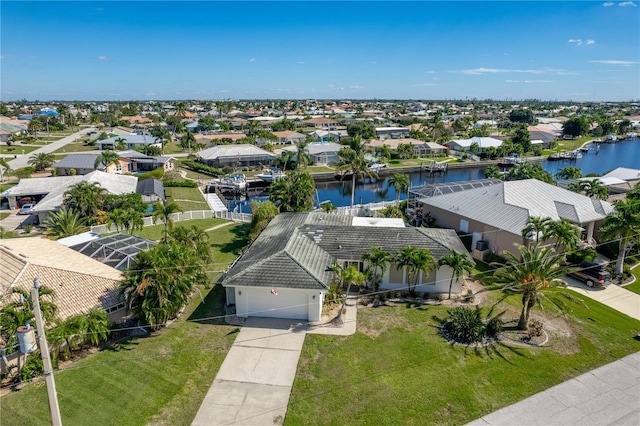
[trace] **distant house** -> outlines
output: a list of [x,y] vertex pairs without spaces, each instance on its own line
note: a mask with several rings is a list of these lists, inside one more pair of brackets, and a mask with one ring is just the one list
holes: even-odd
[[277,157],[273,154],[254,145],[244,144],[232,145],[221,145],[206,149],[197,153],[199,161],[214,167],[222,167],[239,165],[242,166],[257,166],[272,165]]
[[247,135],[243,133],[225,133],[223,134],[209,134],[211,135],[195,134],[194,136],[197,142],[203,144],[208,145],[219,142],[228,141],[234,143],[238,141],[247,137]]
[[558,134],[551,131],[545,128],[537,126],[530,126],[526,129],[528,129],[531,141],[537,140],[540,141],[540,145],[543,147],[547,147],[554,141],[558,138]]
[[398,139],[405,138],[409,137],[410,132],[410,128],[400,127],[376,127],[376,136],[380,139]]
[[451,150],[460,151],[464,150],[469,151],[472,145],[475,144],[478,146],[478,151],[480,152],[485,149],[491,147],[497,148],[503,145],[503,141],[501,140],[489,137],[473,137],[469,139],[462,139],[452,140],[444,144],[448,146]]
[[327,142],[333,141],[338,142],[343,138],[348,136],[347,130],[330,130],[332,131],[324,130],[315,130],[308,134],[312,137],[314,141]]
[[427,142],[412,138],[392,139],[389,138],[385,139],[379,139],[373,140],[367,143],[367,145],[374,150],[386,145],[391,151],[397,151],[399,145],[413,145],[415,155],[421,155],[442,154],[448,151],[447,147],[433,142]]
[[[235,306],[237,315],[241,317],[257,316],[262,317],[291,318],[312,321],[320,320],[325,295],[332,277],[329,267],[336,261],[343,267],[354,265],[361,272],[368,266],[362,262],[362,255],[370,251],[372,245],[379,246],[386,251],[394,253],[407,246],[429,249],[436,261],[453,249],[461,253],[467,253],[462,243],[454,231],[430,228],[406,228],[401,220],[378,218],[362,218],[313,212],[309,213],[282,213],[275,217],[267,227],[231,267],[223,278],[222,284],[226,290],[227,303]],[[448,292],[452,270],[446,266],[426,274],[420,274],[416,291],[433,294]],[[381,289],[406,289],[408,284],[406,268],[391,263],[382,279]],[[453,293],[460,292],[461,284],[458,280],[453,286]]]
[[122,140],[125,149],[132,150],[139,146],[152,145],[159,146],[160,144],[154,136],[146,134],[141,135],[135,134],[131,134],[129,135],[118,136],[98,141],[97,142],[99,149],[103,150],[108,149],[118,149],[117,143],[118,140]]
[[334,120],[323,117],[317,117],[306,120],[304,120],[303,123],[305,126],[312,127],[317,129],[330,130],[335,130],[338,126],[338,122]]
[[154,122],[150,118],[144,117],[137,115],[139,116],[124,116],[119,119],[122,121],[126,121],[130,123],[131,124],[150,124]]
[[142,201],[147,204],[159,202],[161,203],[165,201],[166,199],[163,183],[161,180],[155,179],[146,179],[137,181],[136,192],[142,196]]
[[150,171],[161,167],[165,171],[170,171],[175,169],[175,158],[167,156],[148,156],[138,152],[130,150],[131,151],[116,152],[120,157],[116,163],[111,164],[106,168],[101,163],[97,169],[94,164],[100,154],[70,154],[57,162],[52,166],[56,171],[56,176],[85,175],[93,171],[98,170],[113,174],[123,174]]
[[166,172],[175,170],[175,158],[170,156],[149,156],[133,150],[124,151],[118,152],[122,160],[126,160],[128,162],[127,171],[132,173],[139,172],[143,172],[155,170],[161,167]]
[[317,165],[333,165],[339,163],[340,161],[338,154],[345,146],[331,142],[322,142],[320,143],[312,143],[307,146],[307,150],[311,159],[312,164]]
[[497,254],[507,251],[518,255],[516,245],[523,242],[522,231],[531,217],[550,218],[555,221],[564,219],[574,224],[582,229],[582,240],[587,244],[593,244],[595,233],[606,217],[612,210],[611,204],[605,201],[593,199],[535,179],[505,182],[489,180],[488,185],[473,185],[468,182],[441,184],[443,188],[427,196],[419,196],[425,193],[421,187],[411,190],[416,196],[417,204],[425,214],[429,212],[439,226],[452,229],[472,236],[472,248],[481,240],[486,243],[487,249]]
[[306,135],[298,132],[292,131],[277,131],[272,133],[279,139],[274,143],[281,144],[297,144],[306,140]]
[[0,305],[13,301],[16,296],[11,294],[13,289],[20,289],[28,291],[33,287],[34,279],[38,279],[41,285],[54,290],[53,302],[58,306],[57,317],[63,321],[72,316],[83,314],[94,308],[101,308],[106,311],[111,322],[121,322],[126,312],[124,303],[119,299],[117,291],[122,276],[119,270],[90,258],[52,240],[35,238],[7,239],[0,241],[0,257],[3,272],[0,276]]

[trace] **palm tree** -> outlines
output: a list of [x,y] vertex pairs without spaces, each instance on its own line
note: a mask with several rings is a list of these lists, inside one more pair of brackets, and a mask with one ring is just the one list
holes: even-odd
[[366,262],[367,266],[365,270],[365,274],[371,283],[374,291],[377,291],[384,275],[386,272],[392,259],[391,254],[380,247],[376,246],[371,246],[371,251],[363,254],[362,257],[363,262]]
[[62,208],[56,212],[50,213],[43,224],[45,228],[45,235],[56,239],[79,234],[86,231],[87,227],[83,218],[81,218],[80,214],[71,208]]
[[11,171],[11,168],[8,162],[5,158],[0,158],[0,182],[4,181],[4,176],[5,174],[9,175]]
[[419,280],[420,272],[427,274],[436,268],[437,264],[429,249],[422,249],[414,247],[404,247],[393,257],[398,270],[404,267],[407,267],[407,279],[409,292],[412,296],[415,295],[415,289]]
[[311,164],[311,158],[308,151],[308,146],[311,141],[309,137],[304,140],[299,141],[297,147],[298,149],[297,154],[297,158],[296,169],[304,169]]
[[279,208],[280,212],[296,212],[311,211],[313,208],[313,203],[316,190],[315,182],[309,173],[301,171],[294,171],[289,173],[283,178],[278,180],[271,185],[269,199]]
[[114,149],[115,151],[124,150],[126,146],[126,139],[125,139],[122,137],[117,137],[114,141]]
[[466,253],[460,253],[451,248],[449,253],[438,260],[438,267],[447,266],[452,269],[452,274],[449,287],[448,297],[450,300],[451,296],[452,287],[454,280],[458,281],[462,278],[464,279],[465,273],[470,274],[473,270],[474,264]]
[[543,241],[548,239],[549,229],[549,225],[552,221],[551,218],[544,218],[532,216],[527,219],[526,226],[522,230],[523,244],[526,244],[526,241],[531,238],[535,240],[536,242]]
[[338,152],[340,163],[337,168],[341,172],[343,177],[350,174],[352,179],[351,202],[351,206],[353,207],[355,200],[355,194],[356,180],[358,176],[367,176],[372,178],[376,178],[379,176],[375,172],[368,168],[368,162],[365,158],[365,154],[364,147],[359,136],[352,137],[352,142],[349,147],[344,148]]
[[583,193],[587,196],[592,198],[594,197],[602,200],[606,200],[609,194],[608,192],[608,188],[604,185],[597,179],[590,180],[584,180],[573,182],[566,188],[573,192],[579,193]]
[[29,124],[28,126],[28,130],[33,134],[34,138],[37,138],[37,132],[41,130],[42,128],[42,123],[37,119],[32,119]]
[[66,207],[77,211],[81,218],[91,224],[96,213],[103,205],[108,194],[106,189],[101,187],[99,183],[83,181],[69,187],[64,194],[63,202]]
[[578,168],[574,167],[566,167],[561,169],[555,174],[555,179],[559,180],[578,179],[582,177],[582,170]]
[[[17,342],[16,332],[17,328],[28,323],[34,323],[33,303],[30,297],[30,292],[19,288],[12,288],[11,293],[19,295],[19,299],[5,304],[0,311],[0,335],[4,342],[3,346],[7,348],[12,347]],[[53,290],[45,286],[41,286],[38,291],[38,296],[43,319],[47,324],[51,324],[55,319],[58,309],[53,300],[55,294]]]
[[123,217],[123,221],[122,223],[125,229],[129,231],[130,235],[133,235],[134,231],[143,229],[144,223],[144,213],[140,211],[132,209],[125,210]]
[[155,139],[155,142],[159,142],[161,145],[161,155],[164,155],[164,146],[172,142],[172,138],[171,134],[168,130],[164,129],[161,129]]
[[188,149],[188,154],[191,154],[191,149],[196,146],[196,141],[195,137],[191,131],[187,130],[182,136],[180,140],[180,144],[183,149]]
[[522,309],[518,325],[519,329],[524,330],[528,329],[531,308],[540,300],[542,290],[562,283],[559,278],[569,272],[568,268],[561,266],[564,256],[556,254],[554,248],[540,248],[537,244],[533,247],[518,246],[521,259],[508,252],[503,253],[507,259],[507,266],[497,270],[494,275],[497,283],[502,284],[503,290],[522,294]]
[[125,219],[126,213],[124,209],[117,208],[107,213],[107,224],[110,228],[114,224],[116,228],[116,232],[120,232],[120,227],[124,226]]
[[408,174],[402,173],[394,173],[392,177],[388,181],[389,186],[393,186],[395,190],[395,201],[398,202],[401,194],[403,194],[407,192],[409,188],[410,182],[410,178]]
[[161,220],[165,226],[165,240],[168,235],[168,230],[173,227],[173,220],[171,215],[178,212],[182,212],[181,208],[178,204],[174,203],[166,203],[166,201],[162,203],[156,202],[154,204],[153,223],[155,224],[157,220]]
[[36,154],[31,155],[28,161],[28,164],[34,167],[36,171],[40,171],[45,169],[51,166],[55,161],[53,155],[54,154],[41,152]]
[[117,153],[111,150],[103,150],[97,157],[94,163],[94,168],[99,169],[101,165],[106,171],[109,166],[118,162],[120,157]]
[[179,102],[176,104],[175,115],[177,117],[184,118],[186,115],[187,110],[186,106],[184,102]]
[[617,200],[613,201],[614,209],[606,218],[603,225],[600,229],[602,237],[606,240],[613,240],[618,239],[619,242],[617,262],[614,270],[616,274],[622,274],[625,256],[634,244],[640,240],[640,201],[635,199],[628,199],[626,200]]
[[499,168],[495,166],[488,166],[488,167],[484,169],[484,174],[485,178],[487,178],[502,179],[503,175]]
[[287,167],[288,164],[292,163],[294,155],[295,156],[295,152],[288,150],[282,150],[281,154],[277,160],[279,164],[283,171],[286,171]]
[[244,124],[243,129],[249,137],[254,137],[262,130],[262,126],[259,121],[255,120],[249,120]]
[[566,220],[563,219],[559,221],[551,221],[548,225],[547,232],[548,238],[555,238],[554,250],[558,251],[561,245],[567,250],[572,250],[576,247],[581,235],[580,228]]

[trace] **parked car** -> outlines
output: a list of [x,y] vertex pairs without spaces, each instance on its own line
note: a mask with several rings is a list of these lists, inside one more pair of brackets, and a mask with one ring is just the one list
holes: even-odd
[[611,274],[605,270],[606,264],[594,262],[588,262],[586,261],[581,263],[575,271],[568,275],[585,283],[588,287],[595,288],[593,287],[606,288],[611,282]]
[[28,215],[32,213],[33,204],[23,204],[17,214],[22,215]]

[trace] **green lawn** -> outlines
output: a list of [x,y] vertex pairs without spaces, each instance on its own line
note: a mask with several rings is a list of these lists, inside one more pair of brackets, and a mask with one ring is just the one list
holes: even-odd
[[179,154],[186,153],[189,151],[184,149],[177,142],[173,142],[164,146],[164,155]]
[[197,180],[209,181],[214,178],[213,177],[209,175],[194,171],[191,170],[186,168],[180,168],[178,169],[182,172],[186,172],[186,174],[187,178]]
[[183,211],[191,211],[208,210],[210,209],[199,189],[197,188],[167,187],[165,190],[165,194],[168,202],[174,202],[180,206]]
[[14,145],[10,146],[4,145],[0,145],[0,154],[19,155],[31,153],[33,151],[42,147],[39,145]]
[[0,220],[2,220],[11,215],[11,213],[7,212],[0,212]]
[[57,150],[52,153],[57,154],[66,154],[76,152],[83,152],[94,151],[98,154],[100,151],[97,146],[93,146],[85,145],[86,139],[83,138],[76,141],[72,142]]
[[[174,226],[179,226],[188,227],[195,226],[199,229],[207,229],[229,221],[222,219],[212,218],[210,219],[200,219],[174,222]],[[158,221],[158,225],[154,225],[145,227],[141,230],[133,232],[135,235],[155,241],[158,241],[163,238],[165,228],[161,221]]]
[[[237,328],[223,323],[225,296],[223,287],[217,285],[210,290],[204,289],[196,293],[190,305],[180,319],[167,328],[150,337],[137,338],[104,350],[68,366],[68,370],[56,372],[55,377],[63,423],[71,425],[143,425],[152,424],[175,425],[190,425],[236,335]],[[23,390],[0,398],[0,410],[3,425],[49,425],[46,387],[29,386]],[[233,224],[208,233],[212,244],[215,265],[220,269],[226,268],[247,243],[247,224]],[[212,226],[213,222],[201,221],[182,222],[182,224],[196,224],[203,229]],[[200,322],[193,322],[197,319],[219,317]],[[215,274],[213,279],[218,279],[221,274]]]
[[624,289],[640,294],[640,265],[631,270],[636,279],[635,280],[632,284],[627,285],[623,287]]
[[[588,308],[578,303],[567,301],[568,320],[574,336],[551,339],[550,347],[530,349],[517,346],[495,345],[476,354],[472,348],[450,345],[438,335],[438,320],[446,318],[446,308],[434,306],[412,309],[402,306],[358,310],[358,330],[355,335],[347,337],[307,335],[291,395],[286,421],[289,425],[316,424],[330,425],[357,424],[464,424],[596,367],[640,350],[640,343],[632,338],[640,329],[640,322],[620,314],[594,301],[583,299]],[[554,326],[564,320],[555,314]]]

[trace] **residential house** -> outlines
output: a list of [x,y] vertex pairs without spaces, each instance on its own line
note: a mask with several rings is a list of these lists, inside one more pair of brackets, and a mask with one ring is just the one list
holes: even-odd
[[160,142],[153,136],[148,134],[143,134],[141,135],[135,134],[112,137],[103,140],[97,141],[98,146],[100,150],[111,149],[118,149],[117,143],[121,140],[126,150],[132,150],[137,147],[149,145],[160,146]]
[[97,168],[94,162],[99,158],[99,154],[70,154],[53,164],[56,176],[62,176],[85,175],[94,171],[97,170],[103,171],[107,173],[114,173],[121,174],[123,170],[127,170],[126,161],[120,162],[110,165],[105,169],[105,165],[99,164]]
[[203,144],[207,146],[213,144],[225,142],[235,143],[240,140],[247,138],[247,135],[243,133],[226,133],[224,134],[209,134],[211,135],[195,134],[194,136],[197,143]]
[[375,150],[383,146],[387,146],[392,151],[397,151],[399,145],[413,145],[415,155],[434,155],[447,153],[448,149],[444,146],[433,142],[427,142],[412,138],[393,139],[387,138],[385,139],[380,139],[372,140],[367,143],[367,146]]
[[292,131],[277,131],[272,133],[278,138],[277,141],[271,143],[284,144],[297,144],[306,140],[306,135],[298,132]]
[[136,116],[124,116],[119,120],[128,122],[133,125],[150,124],[154,121],[147,117],[143,117],[138,115]]
[[307,150],[311,159],[312,164],[317,165],[333,165],[339,163],[340,161],[338,154],[345,146],[332,142],[317,142],[307,145]]
[[122,276],[120,271],[51,240],[33,237],[35,238],[7,239],[0,241],[0,259],[3,266],[3,272],[0,277],[0,305],[13,301],[16,296],[11,294],[13,289],[20,289],[28,291],[33,287],[34,279],[38,279],[41,285],[54,290],[53,302],[58,306],[57,317],[64,321],[72,316],[83,314],[94,308],[101,308],[106,311],[111,322],[121,322],[126,312],[124,302],[119,299],[117,292]]
[[315,130],[309,134],[313,139],[313,140],[317,142],[340,142],[341,139],[348,136],[347,130],[333,130],[329,131],[325,130]]
[[122,160],[127,162],[127,171],[132,173],[139,172],[145,172],[155,170],[161,167],[165,172],[169,172],[175,170],[175,158],[170,156],[149,156],[133,150],[126,151],[122,151],[118,152]]
[[216,167],[232,167],[237,165],[244,166],[258,166],[273,165],[276,159],[275,155],[254,145],[246,144],[237,144],[232,145],[220,145],[197,152],[198,160],[211,166]]
[[376,136],[380,139],[398,139],[405,138],[409,137],[410,132],[410,128],[400,127],[376,127]]
[[317,129],[328,130],[335,130],[338,126],[338,122],[334,120],[323,117],[316,117],[303,121],[303,125]]
[[[429,249],[436,261],[453,249],[466,254],[464,246],[453,230],[405,227],[401,220],[381,218],[356,218],[349,216],[314,212],[309,213],[282,213],[275,217],[261,234],[235,262],[223,277],[222,285],[226,288],[227,304],[235,305],[236,315],[243,317],[257,316],[262,317],[292,318],[313,321],[320,320],[325,294],[333,277],[330,268],[335,260],[344,267],[353,265],[362,272],[368,266],[362,262],[362,255],[370,251],[372,244],[393,254],[408,246]],[[432,293],[448,293],[452,270],[446,266],[425,274],[420,274],[415,291]],[[406,268],[392,263],[382,278],[381,288],[405,290],[408,285]],[[461,291],[461,283],[457,280],[453,287],[454,294]]]
[[137,181],[136,193],[140,194],[144,203],[149,204],[158,202],[163,203],[166,199],[163,183],[160,179],[145,179]]
[[449,147],[449,149],[456,151],[469,151],[474,143],[478,148],[478,153],[485,149],[491,147],[497,148],[503,145],[503,141],[501,140],[490,137],[473,137],[469,139],[462,139],[452,140],[444,144]]
[[[421,209],[425,215],[427,211],[440,227],[451,228],[461,233],[472,235],[472,248],[475,250],[477,241],[484,241],[485,249],[497,254],[507,251],[518,255],[516,245],[524,243],[522,233],[530,217],[550,218],[555,221],[564,219],[580,227],[585,244],[593,245],[595,233],[612,209],[612,205],[608,202],[595,199],[534,179],[504,182],[495,180],[483,180],[488,183],[484,186],[480,180],[476,186],[473,182],[454,182],[440,185],[445,188],[430,192],[428,187],[412,189],[409,196],[415,200],[417,208]],[[529,241],[533,240],[536,236],[530,236]]]

